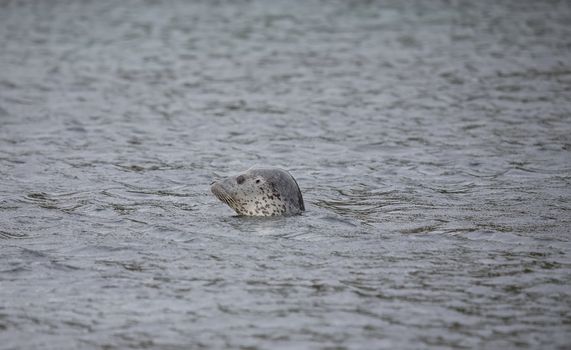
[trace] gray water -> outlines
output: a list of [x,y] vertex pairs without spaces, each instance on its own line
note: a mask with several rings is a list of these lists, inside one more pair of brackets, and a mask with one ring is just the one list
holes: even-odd
[[[500,349],[569,349],[571,338],[571,4],[566,1],[168,1],[1,1],[0,15],[0,349],[195,349],[199,348],[266,349],[434,349],[463,348]],[[211,180],[240,172],[256,164],[285,167],[298,179],[308,210],[301,216],[282,218],[240,218],[208,191]]]

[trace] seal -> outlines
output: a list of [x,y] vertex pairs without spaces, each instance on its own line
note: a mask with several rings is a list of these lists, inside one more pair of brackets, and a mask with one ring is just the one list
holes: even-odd
[[301,214],[305,209],[301,192],[296,181],[288,171],[278,168],[252,168],[240,174],[228,177],[212,183],[211,188],[212,193],[220,200],[232,208],[238,215],[251,216],[277,216],[282,215],[287,216]]

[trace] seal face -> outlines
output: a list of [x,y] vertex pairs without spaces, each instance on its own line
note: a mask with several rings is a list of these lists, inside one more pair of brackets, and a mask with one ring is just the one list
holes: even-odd
[[212,193],[220,200],[228,205],[240,215],[249,216],[263,216],[294,215],[299,214],[305,210],[302,194],[296,181],[290,173],[285,170],[278,168],[252,168],[243,173],[214,182],[211,187]]

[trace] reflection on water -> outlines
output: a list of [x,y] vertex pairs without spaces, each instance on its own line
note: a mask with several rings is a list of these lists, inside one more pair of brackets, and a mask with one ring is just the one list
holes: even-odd
[[[5,348],[326,348],[566,348],[569,336],[570,310],[570,125],[569,5],[566,1],[446,2],[353,1],[347,2],[159,2],[131,0],[119,3],[111,1],[0,2],[0,255],[0,338]],[[212,179],[244,170],[254,165],[280,166],[290,170],[300,184],[308,210],[302,216],[282,218],[240,218],[209,193]]]

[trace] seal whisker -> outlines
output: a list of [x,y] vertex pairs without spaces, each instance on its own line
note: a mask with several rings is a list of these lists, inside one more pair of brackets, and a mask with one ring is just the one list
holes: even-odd
[[238,203],[227,193],[223,190],[222,190],[217,187],[212,187],[212,191],[219,200],[225,203],[235,210],[238,208]]

